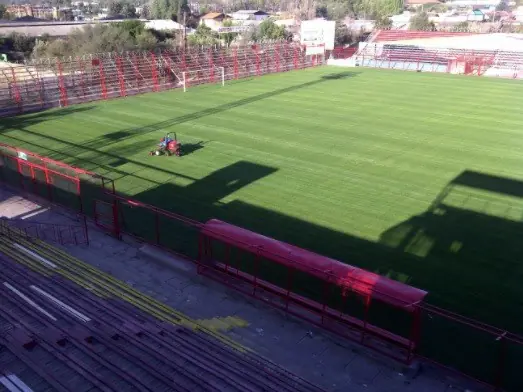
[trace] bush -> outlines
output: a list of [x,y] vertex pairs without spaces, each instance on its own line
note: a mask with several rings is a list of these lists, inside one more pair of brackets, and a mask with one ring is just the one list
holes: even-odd
[[409,30],[416,31],[436,31],[435,26],[433,22],[429,21],[428,15],[425,11],[415,15],[410,19]]
[[88,25],[82,29],[75,29],[67,38],[45,43],[39,43],[32,51],[33,57],[78,56],[93,53],[133,50],[152,50],[162,41],[166,39],[167,35],[158,33],[157,37],[153,32],[145,30],[143,22],[133,20],[114,24],[103,24],[92,26]]
[[451,30],[453,32],[470,32],[470,27],[468,22],[460,22],[460,23],[452,27]]

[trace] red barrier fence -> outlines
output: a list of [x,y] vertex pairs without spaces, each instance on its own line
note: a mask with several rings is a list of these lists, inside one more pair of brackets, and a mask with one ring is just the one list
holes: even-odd
[[198,76],[193,84],[221,82],[217,69],[223,69],[225,80],[236,79],[303,68],[323,64],[324,56],[317,55],[307,56],[303,47],[295,43],[277,43],[273,44],[258,44],[235,48],[215,48],[193,49],[184,51],[104,53],[73,59],[49,59],[32,62],[26,64],[0,68],[0,115],[7,115],[96,100],[102,100],[148,92],[182,87],[185,73],[190,72]]
[[41,196],[93,218],[99,226],[118,237],[123,233],[164,248],[196,263],[200,273],[221,281],[268,304],[407,363],[418,357],[439,364],[444,364],[501,390],[518,391],[522,389],[518,369],[523,358],[523,337],[505,331],[425,303],[423,291],[295,247],[225,223],[213,220],[204,223],[117,194],[111,180],[87,171],[5,145],[0,145],[0,178],[5,182]]
[[357,47],[335,47],[331,52],[328,57],[330,60],[330,58],[337,59],[347,59],[353,56],[357,51]]

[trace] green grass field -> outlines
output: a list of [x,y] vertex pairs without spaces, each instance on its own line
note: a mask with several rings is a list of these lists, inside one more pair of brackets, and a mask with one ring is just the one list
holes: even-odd
[[[78,106],[0,121],[0,140],[115,178],[118,191],[200,220],[216,217],[380,273],[430,291],[429,302],[516,332],[523,332],[523,261],[521,221],[523,214],[523,84],[519,81],[380,70],[323,67],[228,83],[224,86],[203,86],[186,92],[173,91]],[[166,132],[175,132],[188,149],[183,158],[152,157],[147,154]]]

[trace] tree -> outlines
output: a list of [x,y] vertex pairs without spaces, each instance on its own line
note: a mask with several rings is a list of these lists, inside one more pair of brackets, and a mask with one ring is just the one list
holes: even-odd
[[137,48],[141,50],[145,50],[149,51],[154,49],[154,48],[158,46],[158,42],[154,35],[151,33],[147,31],[143,31],[137,36],[136,37],[136,44]]
[[324,5],[316,7],[316,17],[321,18],[328,18],[328,8]]
[[403,10],[403,0],[362,0],[355,4],[355,9],[357,14],[365,18],[378,19],[401,13]]
[[112,1],[109,5],[108,10],[109,16],[114,16],[121,15],[124,5],[121,1]]
[[6,19],[7,15],[7,8],[4,4],[0,4],[0,19]]
[[179,23],[182,19],[183,12],[190,12],[188,5],[187,0],[151,0],[150,7],[150,12],[152,17],[158,19],[168,19],[177,20]]
[[6,46],[11,50],[16,52],[29,53],[32,51],[36,43],[36,38],[24,34],[16,33],[12,33],[7,36],[6,42]]
[[347,16],[351,14],[351,6],[355,3],[351,1],[332,1],[327,4],[327,18],[334,20],[344,20]]
[[280,26],[276,25],[274,21],[270,19],[266,19],[259,25],[258,30],[258,40],[281,40],[286,39],[286,34],[284,26]]
[[210,28],[204,24],[200,24],[193,35],[190,35],[188,38],[190,43],[197,45],[206,46],[215,44],[219,41],[216,33]]
[[342,22],[338,21],[336,22],[335,31],[335,42],[336,46],[344,46],[351,43],[352,41],[352,36],[350,31],[347,26]]
[[143,5],[141,12],[139,16],[142,18],[149,19],[151,14],[150,11],[150,6],[148,4],[144,4],[146,5]]
[[145,29],[143,22],[135,20],[131,20],[113,24],[86,25],[83,29],[76,29],[64,39],[55,40],[48,42],[38,42],[35,46],[32,53],[34,57],[77,56],[92,53],[132,50],[152,50],[159,45],[163,45],[167,38],[166,34],[156,36],[150,31]]
[[117,23],[116,26],[117,27],[122,30],[127,31],[128,31],[131,36],[131,37],[135,38],[139,35],[144,32],[145,28],[145,26],[143,22],[139,20],[128,20],[130,21],[125,21]]
[[416,14],[410,19],[409,30],[416,31],[435,31],[435,26],[433,22],[429,21],[428,15],[425,11],[420,13]]
[[454,32],[470,32],[470,27],[468,22],[464,21],[465,22],[461,22],[451,28],[451,31]]
[[123,16],[126,18],[135,18],[137,17],[136,10],[135,6],[130,3],[124,3],[122,7],[121,14]]
[[375,21],[375,28],[378,29],[390,29],[392,26],[392,20],[387,16],[381,15],[383,16],[378,16]]
[[509,11],[510,8],[506,0],[501,0],[503,1],[500,1],[498,5],[497,5],[495,10],[498,11]]
[[[232,33],[226,33],[220,34],[220,38],[225,42],[226,47],[230,47],[231,43],[235,40],[238,35],[238,33],[234,33],[230,32]],[[222,25],[224,27],[230,27],[234,26],[233,22],[230,20],[225,20]]]

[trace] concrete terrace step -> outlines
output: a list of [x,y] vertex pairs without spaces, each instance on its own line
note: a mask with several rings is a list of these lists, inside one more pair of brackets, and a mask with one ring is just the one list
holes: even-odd
[[[81,378],[81,385],[106,390],[250,391],[272,390],[313,392],[319,389],[273,364],[249,352],[231,340],[174,310],[140,293],[121,282],[85,264],[59,249],[37,240],[0,235],[0,292],[9,300],[0,305],[0,327],[5,330],[12,326],[7,341],[0,340],[16,358],[35,371],[34,376],[28,383],[53,386],[52,390],[71,390],[71,386]],[[52,368],[40,375],[34,370],[39,366]],[[58,381],[51,376],[64,373],[68,376]],[[34,347],[28,355],[23,345]]]

